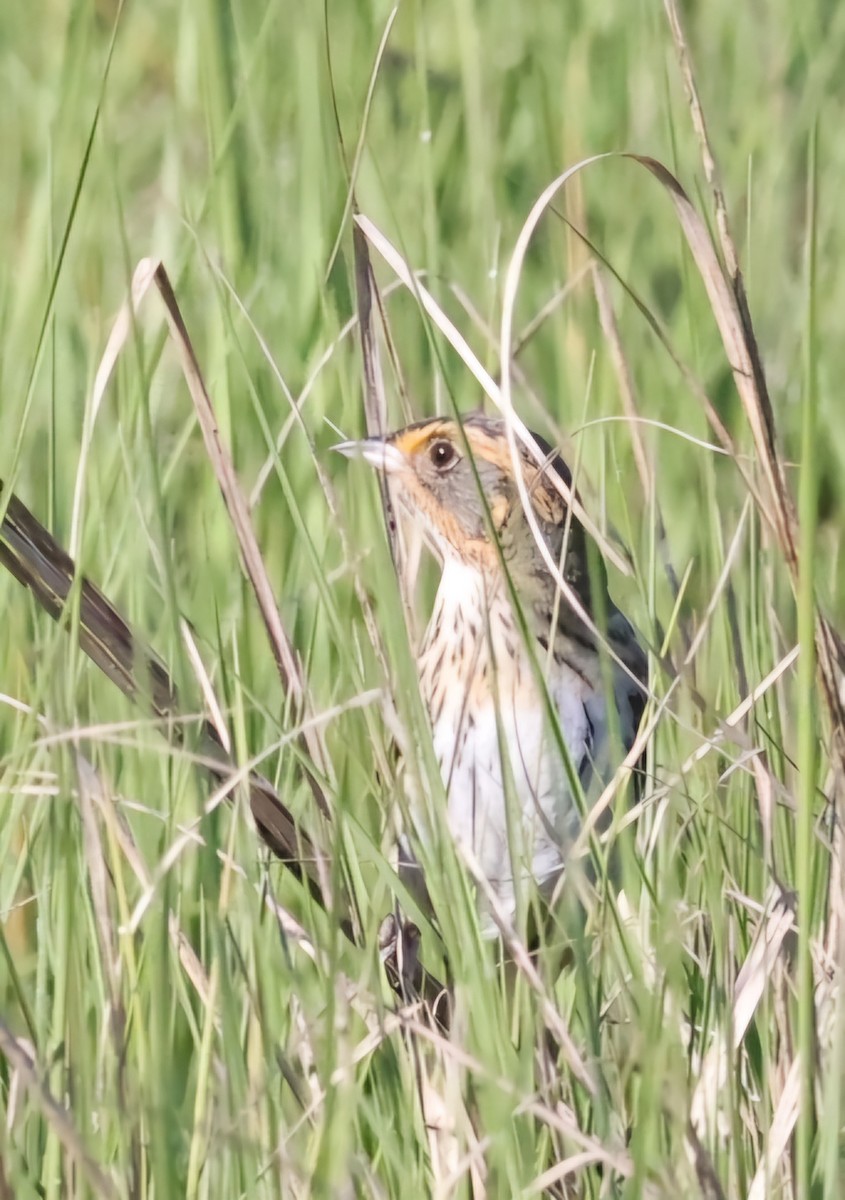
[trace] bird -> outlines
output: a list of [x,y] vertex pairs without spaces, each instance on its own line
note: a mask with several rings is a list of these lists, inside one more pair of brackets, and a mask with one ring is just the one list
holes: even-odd
[[[514,454],[524,487],[520,489],[504,419],[476,412],[461,419],[434,416],[385,435],[341,443],[334,448],[349,458],[360,458],[390,479],[399,509],[419,527],[442,569],[431,615],[417,655],[419,682],[446,797],[445,821],[456,844],[471,854],[505,917],[515,916],[517,889],[533,880],[543,897],[552,894],[582,823],[577,791],[588,797],[605,782],[633,744],[647,699],[647,658],[633,626],[608,596],[606,566],[554,481],[562,479],[571,495],[572,475],[561,457],[540,436],[532,435],[544,458],[540,463],[523,444]],[[536,538],[532,523],[578,604],[574,606],[559,585]],[[482,933],[494,937],[497,927],[488,902],[479,897]],[[406,833],[400,841],[400,866],[415,868],[417,860]],[[522,503],[525,495],[533,511],[531,523]]]

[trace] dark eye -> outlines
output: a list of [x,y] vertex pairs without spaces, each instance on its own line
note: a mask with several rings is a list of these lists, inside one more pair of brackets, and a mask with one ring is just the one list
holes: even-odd
[[453,446],[449,441],[443,440],[437,440],[430,446],[429,453],[430,459],[433,465],[439,470],[445,470],[455,463],[457,457],[457,453]]

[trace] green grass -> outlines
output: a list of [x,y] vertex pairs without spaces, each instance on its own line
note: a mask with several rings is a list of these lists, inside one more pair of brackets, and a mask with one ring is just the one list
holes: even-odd
[[[364,110],[388,4],[130,4],[41,2],[0,7],[0,63],[7,101],[0,113],[0,477],[14,488],[169,663],[191,714],[203,704],[179,628],[189,622],[242,761],[267,751],[262,767],[323,848],[334,892],[353,891],[362,930],[357,948],[261,848],[242,801],[201,816],[212,785],[112,688],[10,577],[0,588],[0,1197],[532,1196],[840,1196],[842,1165],[841,832],[833,825],[831,731],[811,658],[814,603],[843,626],[842,510],[845,242],[841,72],[845,11],[827,3],[697,6],[686,22],[692,59],[739,249],[792,494],[799,499],[803,572],[797,594],[771,526],[763,477],[705,290],[665,192],[637,163],[611,158],[580,172],[554,202],[610,263],[605,279],[640,425],[627,422],[614,346],[600,320],[583,242],[554,214],[546,214],[525,258],[513,319],[517,336],[561,287],[577,282],[521,349],[512,391],[520,416],[577,462],[584,501],[597,525],[620,536],[635,566],[629,578],[611,568],[611,593],[673,669],[653,663],[653,714],[668,696],[647,751],[651,783],[629,822],[628,794],[617,802],[616,877],[573,878],[537,972],[506,979],[477,931],[470,885],[445,838],[429,881],[444,939],[424,934],[425,961],[455,977],[455,1023],[448,1042],[396,1007],[378,962],[378,926],[395,901],[388,857],[402,798],[376,688],[391,693],[401,723],[424,743],[409,644],[373,481],[327,449],[364,429],[357,330],[339,336],[356,309],[346,175],[365,127],[356,185],[358,206],[400,250],[496,378],[504,278],[523,221],[548,181],[585,156],[617,149],[652,155],[674,170],[714,230],[712,203],[662,6],[624,3],[403,4]],[[288,737],[300,719],[287,703],[158,300],[150,293],[97,413],[90,407],[94,378],[137,261],[151,254],[167,265],[245,495],[264,477],[252,518],[285,626],[302,657],[313,713],[328,712],[330,824],[319,818]],[[463,362],[373,251],[399,368],[382,354],[393,421],[479,404],[482,391]],[[711,400],[743,457],[720,454],[696,390],[655,335],[633,293]],[[724,721],[799,643],[803,651],[730,726]],[[574,1048],[550,1057],[545,1030],[563,1024]],[[425,563],[416,597],[421,626],[436,577]],[[196,830],[166,872],[160,865],[185,828]],[[798,1053],[795,1119],[783,1091]],[[676,600],[664,561],[682,583]]]

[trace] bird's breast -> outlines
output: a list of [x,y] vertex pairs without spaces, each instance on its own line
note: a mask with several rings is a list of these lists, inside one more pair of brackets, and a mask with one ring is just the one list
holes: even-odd
[[567,752],[576,774],[591,745],[592,730],[584,695],[585,681],[561,661],[550,662],[545,687],[531,659],[506,596],[489,594],[474,572],[445,572],[419,659],[421,687],[431,720],[434,747],[447,793],[449,829],[458,843],[469,849],[506,908],[513,905],[514,878],[531,875],[541,884],[553,882],[561,868],[566,848],[577,832],[578,816],[564,759]]

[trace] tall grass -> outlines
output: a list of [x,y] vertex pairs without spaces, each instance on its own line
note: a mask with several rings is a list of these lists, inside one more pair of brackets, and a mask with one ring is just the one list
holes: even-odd
[[[528,249],[516,292],[511,390],[518,414],[568,455],[591,519],[632,570],[610,569],[611,591],[652,648],[648,785],[639,803],[621,789],[611,845],[587,845],[590,871],[576,864],[539,959],[505,969],[478,932],[471,879],[446,838],[434,851],[428,878],[443,940],[421,919],[425,965],[454,980],[454,1019],[448,1039],[390,993],[379,959],[378,927],[397,899],[389,854],[405,799],[392,748],[398,731],[437,804],[406,623],[373,481],[326,450],[364,427],[349,200],[351,166],[359,209],[392,241],[495,379],[506,272],[524,220],[548,181],[585,156],[625,149],[664,161],[718,233],[668,22],[656,4],[403,4],[366,100],[388,4],[50,3],[0,9],[5,106],[0,116],[0,472],[167,661],[185,699],[186,747],[177,751],[105,681],[10,577],[0,588],[0,1197],[623,1196],[839,1197],[842,1173],[841,830],[833,815],[839,776],[811,649],[816,606],[842,625],[843,290],[842,12],[831,4],[701,5],[686,19],[690,52],[742,262],[788,478],[799,505],[803,572],[797,594],[773,525],[766,482],[706,292],[665,191],[635,162],[609,158],[579,173],[559,195]],[[309,692],[305,714],[286,697],[157,297],[145,298],[99,408],[93,402],[98,365],[139,259],[160,256],[172,278]],[[207,810],[211,787],[189,752],[208,697],[184,644],[188,623],[240,762],[256,758],[321,848],[327,894],[353,897],[357,944],[260,845],[242,799]],[[480,403],[480,385],[414,296],[371,249],[395,355],[381,347],[392,422]],[[318,815],[293,732],[310,719],[329,751],[319,774],[332,819]],[[437,576],[422,562],[411,622],[421,628]],[[734,449],[727,453],[704,409],[707,397]],[[606,261],[597,286],[582,232]]]

